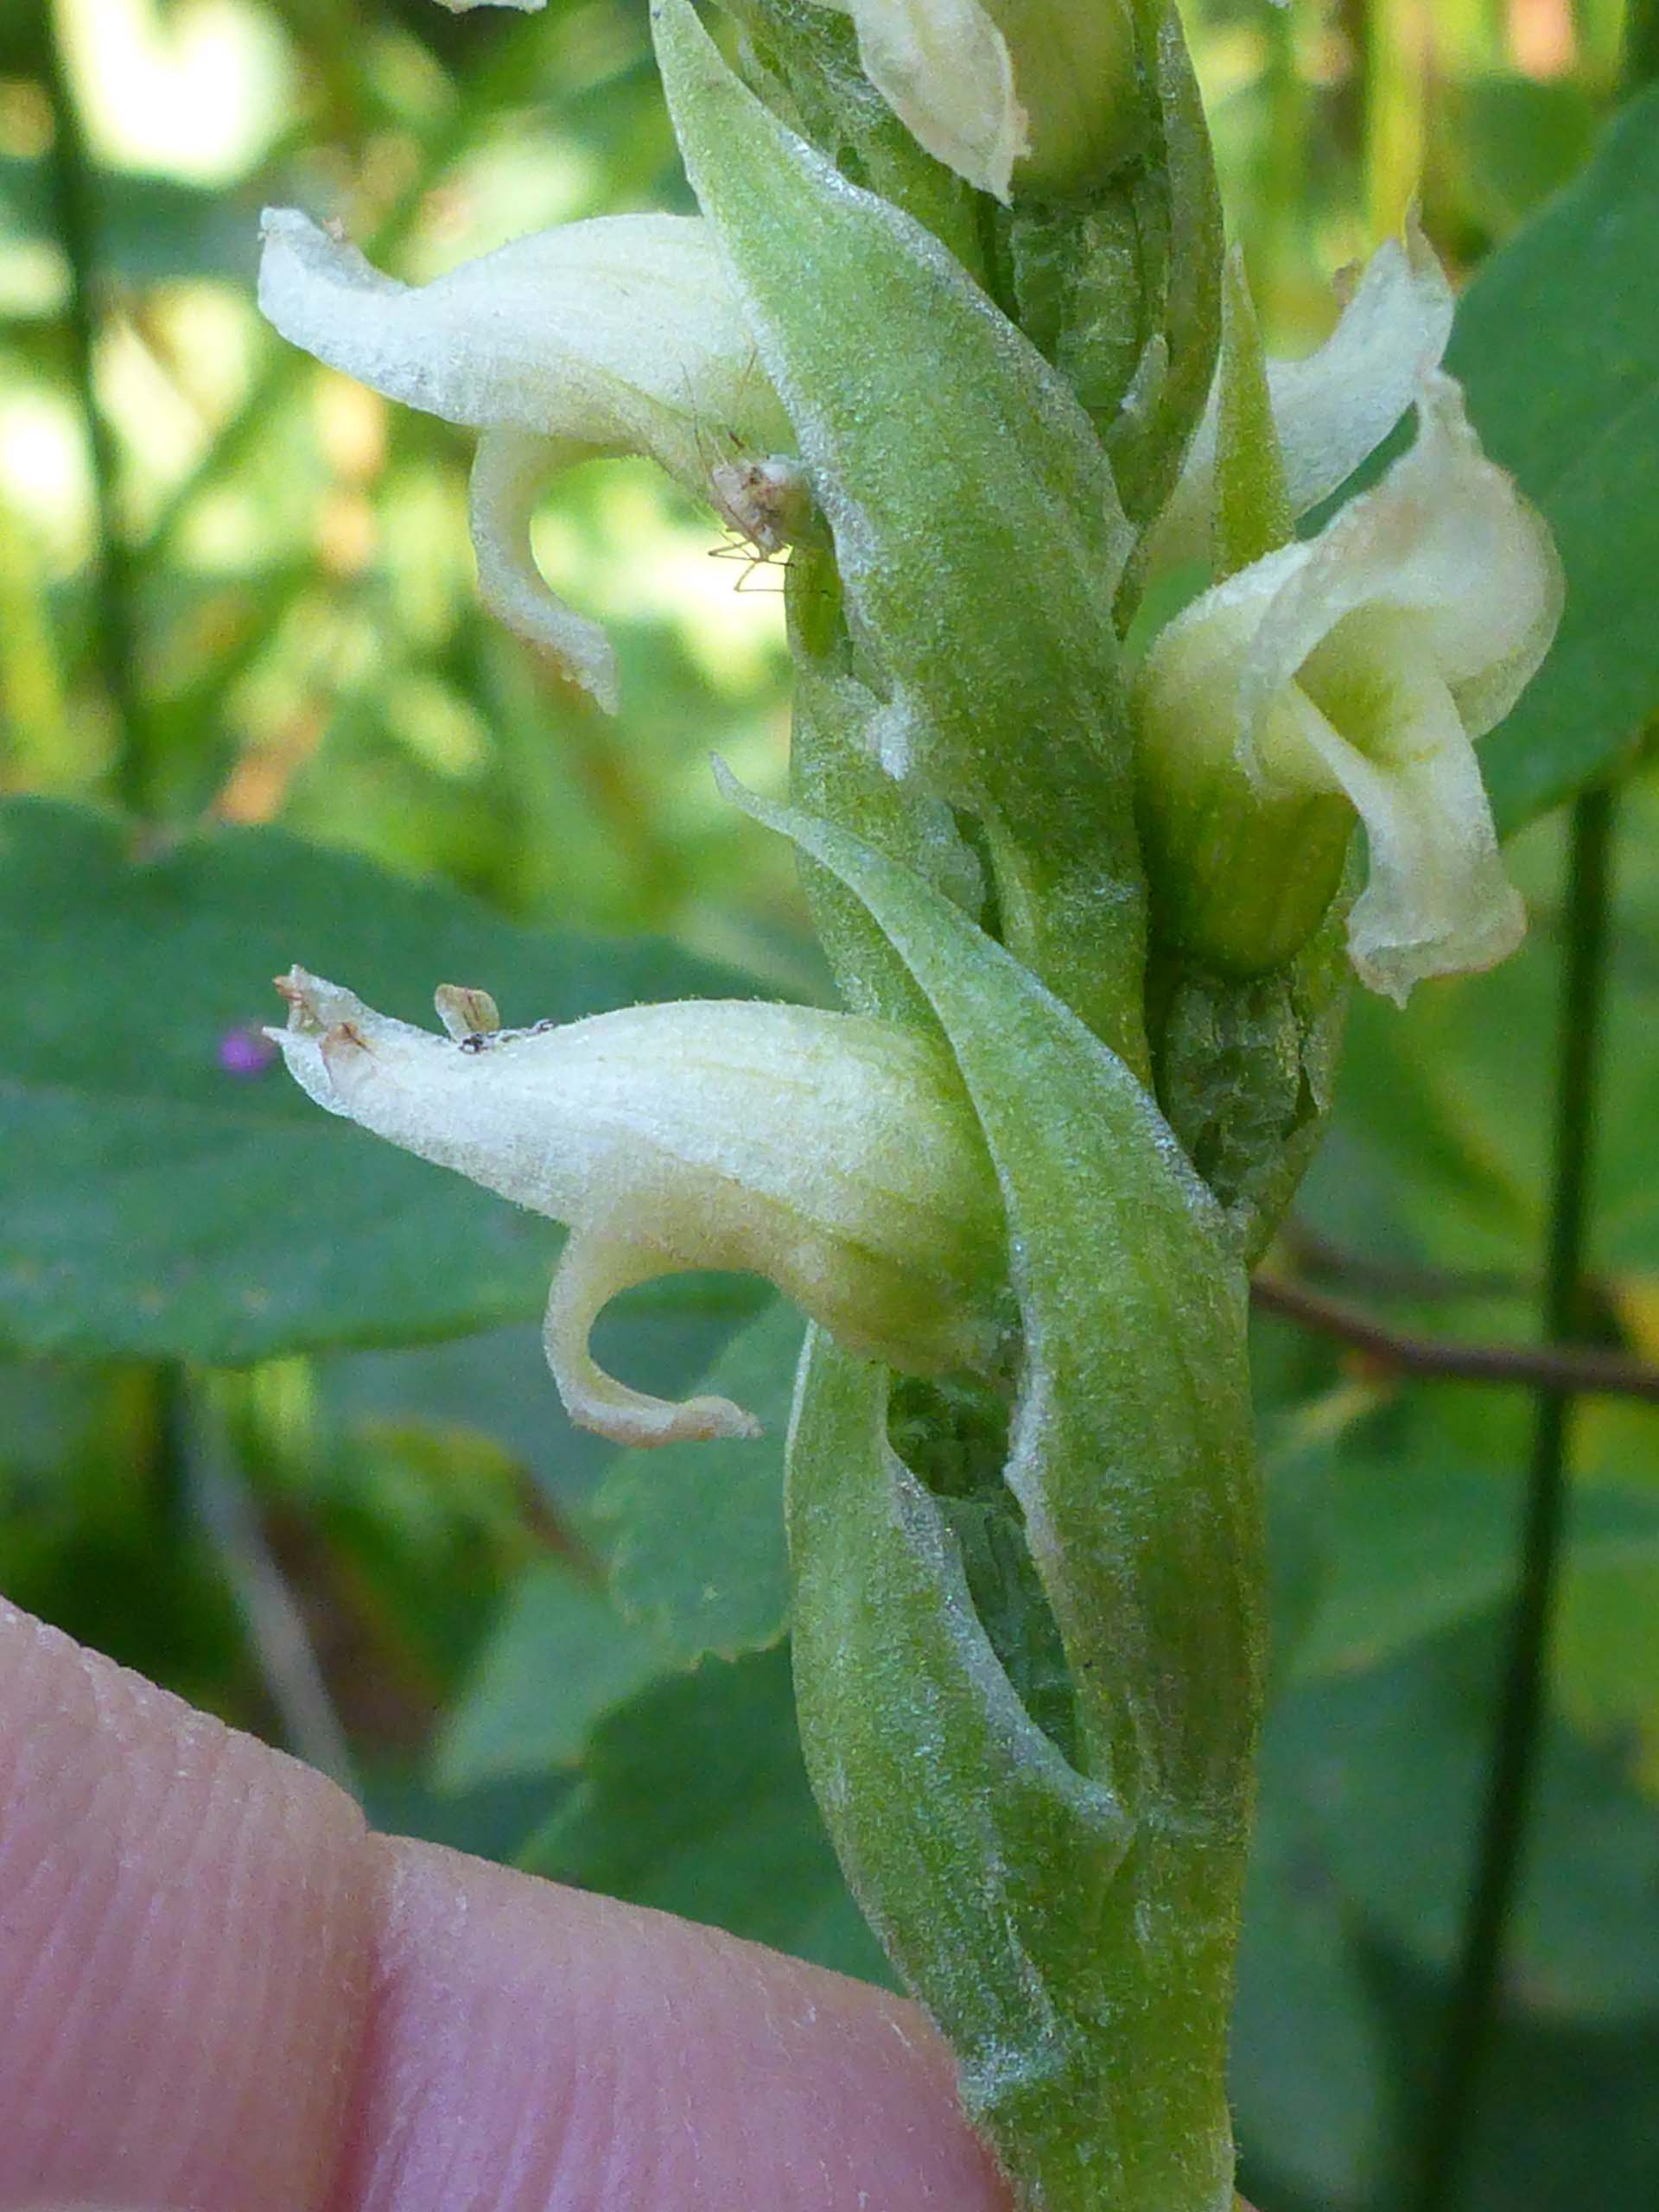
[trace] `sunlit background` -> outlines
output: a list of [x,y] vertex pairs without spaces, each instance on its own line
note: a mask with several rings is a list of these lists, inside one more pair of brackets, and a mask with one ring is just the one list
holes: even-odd
[[[715,801],[703,764],[713,748],[763,781],[785,741],[777,580],[709,556],[713,526],[644,466],[599,465],[548,499],[537,535],[547,573],[620,636],[625,707],[614,723],[584,709],[475,608],[463,515],[467,437],[386,403],[281,346],[251,307],[257,209],[271,200],[336,219],[385,266],[420,279],[532,229],[599,213],[688,204],[648,54],[643,4],[583,0],[523,20],[488,10],[454,19],[424,0],[353,9],[296,0],[60,0],[60,77],[41,51],[42,17],[15,2],[0,20],[0,544],[4,546],[0,787],[76,794],[116,790],[156,819],[281,820],[412,870],[439,869],[517,915],[662,929],[766,963],[792,901],[787,865]],[[1281,346],[1311,343],[1333,316],[1332,281],[1421,199],[1431,234],[1454,264],[1471,264],[1581,161],[1609,96],[1618,44],[1620,0],[1210,1],[1192,16],[1234,223]],[[88,378],[114,431],[98,473],[86,433]],[[92,319],[83,359],[74,308]]]

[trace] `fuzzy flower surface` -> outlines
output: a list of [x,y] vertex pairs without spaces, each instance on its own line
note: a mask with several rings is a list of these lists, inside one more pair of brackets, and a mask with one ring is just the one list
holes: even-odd
[[[470,493],[480,593],[493,613],[542,647],[560,669],[610,712],[619,703],[615,655],[602,629],[558,599],[538,570],[531,545],[531,521],[537,496],[555,471],[597,456],[639,454],[652,457],[741,532],[755,521],[781,543],[785,496],[803,497],[787,452],[792,437],[711,238],[700,219],[659,214],[620,215],[569,224],[523,238],[420,287],[400,283],[375,270],[351,244],[293,209],[265,211],[258,296],[261,310],[287,340],[388,397],[480,432]],[[733,493],[734,481],[756,457],[769,458],[773,505],[752,515]]]
[[560,1026],[503,1030],[487,993],[445,986],[436,995],[442,1035],[377,1013],[351,992],[296,968],[277,984],[289,1007],[287,1027],[270,1032],[296,1081],[324,1109],[571,1230],[552,1284],[543,1336],[550,1368],[571,1418],[622,1444],[754,1434],[752,1418],[726,1400],[702,1397],[674,1405],[630,1388],[600,1370],[588,1348],[592,1322],[613,1294],[664,1274],[706,1268],[763,1274],[851,1349],[917,1372],[985,1366],[996,1351],[993,1308],[1003,1268],[1001,1214],[992,1169],[954,1064],[941,1045],[874,1020],[766,1002],[693,1001],[626,1009]]
[[[1268,359],[1266,369],[1269,402],[1280,446],[1290,513],[1299,518],[1338,490],[1396,425],[1415,398],[1424,377],[1440,365],[1454,325],[1455,297],[1442,266],[1414,215],[1402,238],[1384,242],[1365,264],[1327,341],[1306,358]],[[1221,409],[1219,376],[1178,485],[1154,533],[1149,550],[1153,567],[1165,568],[1205,556],[1215,499]]]
[[1263,807],[1322,793],[1346,798],[1367,831],[1369,879],[1349,918],[1349,951],[1362,982],[1402,1002],[1419,979],[1490,967],[1515,948],[1526,926],[1522,902],[1504,875],[1473,742],[1506,715],[1551,645],[1562,607],[1562,576],[1548,529],[1505,473],[1484,456],[1454,379],[1433,369],[1419,382],[1417,442],[1372,488],[1351,501],[1317,537],[1274,550],[1201,596],[1158,636],[1142,668],[1136,696],[1145,785],[1156,804],[1218,757],[1238,766]]
[[1024,188],[1056,194],[1077,189],[1107,166],[1128,134],[1133,107],[1136,28],[1130,0],[819,0],[854,19],[861,62],[873,84],[924,149],[981,190],[1008,200],[1016,175]]

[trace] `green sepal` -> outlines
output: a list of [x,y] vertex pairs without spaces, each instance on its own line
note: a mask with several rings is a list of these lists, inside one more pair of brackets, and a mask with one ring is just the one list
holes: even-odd
[[729,261],[766,368],[785,402],[830,525],[868,683],[886,705],[889,765],[984,821],[991,849],[1015,879],[1002,905],[1009,940],[1022,959],[1134,1065],[1146,1065],[1141,998],[1146,903],[1133,817],[1128,728],[1110,608],[1130,541],[1107,461],[1088,418],[1065,383],[924,227],[884,200],[861,190],[767,111],[728,70],[685,0],[665,0],[654,16],[662,71],[689,174]]
[[901,207],[936,235],[973,274],[982,274],[981,196],[971,186],[925,151],[870,82],[859,64],[856,34],[849,18],[824,7],[819,0],[721,0],[722,9],[744,28],[752,80],[768,105],[851,181]]
[[1294,523],[1280,437],[1268,388],[1266,355],[1241,250],[1236,249],[1226,257],[1216,471],[1216,505],[1212,524],[1216,581],[1219,582],[1292,542]]
[[[881,1437],[885,1384],[821,1345],[805,1369],[790,1459],[798,1675],[809,1766],[861,1904],[964,2063],[964,2096],[1028,2203],[1055,2212],[1218,2212],[1231,2201],[1224,2050],[1262,1679],[1263,1562],[1244,1345],[1245,1284],[1223,1217],[1141,1086],[1056,1000],[929,885],[835,827],[732,793],[753,815],[781,829],[864,901],[929,1001],[954,1051],[1000,1178],[1026,1349],[1007,1478],[1066,1649],[1086,1773],[1130,1829],[1120,1861],[1039,1792],[1021,1813],[1018,1854],[985,1827],[995,1777],[906,1792],[902,1815],[889,1796],[906,1736],[912,1765],[949,1735],[966,1777],[986,1739],[985,1685],[963,1621],[959,1563],[888,1459]],[[1004,1916],[1011,1935],[973,1975],[938,1931],[969,1910]],[[897,1522],[915,1586],[902,1608],[863,1605],[852,1592],[893,1565]],[[938,1672],[914,1673],[924,1638]]]

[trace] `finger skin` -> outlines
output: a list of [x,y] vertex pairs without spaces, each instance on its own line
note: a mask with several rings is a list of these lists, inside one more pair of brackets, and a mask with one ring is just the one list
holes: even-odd
[[225,2212],[315,2204],[326,2187],[371,1985],[373,1893],[364,1879],[363,1826],[351,1804],[318,1775],[213,1722],[7,1607],[0,1610],[0,2208],[60,2198]]
[[957,2109],[947,2054],[912,2007],[727,1936],[414,1843],[373,1837],[334,1786],[0,1604],[0,2212],[53,2202],[118,2204],[137,2212],[1008,2212],[1007,2197]]

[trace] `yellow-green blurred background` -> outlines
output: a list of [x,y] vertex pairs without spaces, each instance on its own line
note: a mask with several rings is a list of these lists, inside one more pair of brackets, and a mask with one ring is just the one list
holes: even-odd
[[[410,869],[436,868],[518,915],[664,929],[766,967],[792,897],[787,864],[715,801],[703,764],[713,748],[763,782],[783,754],[785,713],[776,579],[709,557],[713,527],[642,465],[593,468],[549,499],[537,532],[542,561],[569,597],[617,630],[624,655],[624,713],[614,723],[582,709],[475,609],[463,512],[467,437],[388,404],[281,346],[251,306],[257,209],[272,200],[335,219],[397,273],[420,279],[537,226],[606,212],[687,203],[649,56],[642,0],[556,0],[542,16],[448,16],[427,0],[347,7],[318,0],[10,0],[0,18],[0,529],[4,581],[0,620],[0,789],[74,794],[118,789],[150,816],[282,821]],[[1231,209],[1277,342],[1294,349],[1329,327],[1333,279],[1398,223],[1415,193],[1440,250],[1466,269],[1581,162],[1610,99],[1620,44],[1620,0],[1210,0],[1187,10]],[[54,110],[72,111],[97,205],[78,272],[65,257]],[[89,372],[114,431],[101,516],[89,458],[69,300],[78,276],[95,321]],[[89,559],[103,522],[119,541],[103,597]],[[43,45],[54,30],[63,65],[54,86]]]

